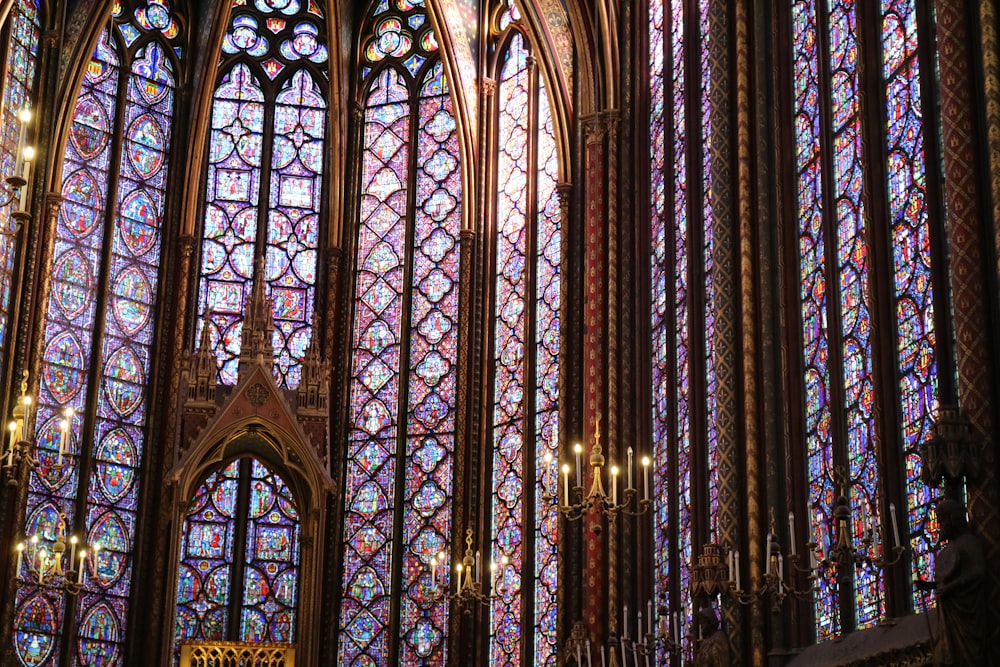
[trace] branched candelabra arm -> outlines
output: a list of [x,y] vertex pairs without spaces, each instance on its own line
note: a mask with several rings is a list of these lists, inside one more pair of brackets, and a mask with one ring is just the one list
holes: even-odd
[[462,560],[456,564],[456,588],[454,593],[447,592],[440,584],[437,574],[438,568],[447,568],[445,555],[443,551],[430,559],[431,575],[431,582],[434,598],[445,597],[470,613],[472,604],[476,603],[486,605],[501,598],[507,591],[506,577],[510,566],[509,558],[505,555],[501,557],[500,563],[492,563],[490,569],[490,581],[492,593],[484,591],[482,583],[481,556],[479,552],[473,552],[473,532],[470,527],[466,532],[466,546]]

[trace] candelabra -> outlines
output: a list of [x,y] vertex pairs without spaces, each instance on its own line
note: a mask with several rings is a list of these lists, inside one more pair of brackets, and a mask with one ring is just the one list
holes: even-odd
[[[18,586],[33,586],[55,592],[60,591],[74,596],[82,589],[89,550],[76,535],[68,535],[66,514],[53,511],[39,512],[29,523],[34,524],[31,536],[16,545],[17,563],[14,573]],[[2,468],[9,486],[18,486],[27,476],[27,471],[39,468],[46,473],[60,474],[68,464],[67,452],[70,446],[70,430],[74,412],[70,409],[65,410],[56,437],[55,448],[42,446],[44,439],[32,442],[30,435],[33,401],[27,390],[28,372],[22,374],[21,393],[12,412],[13,418],[8,427],[10,438],[2,459]],[[101,547],[96,543],[91,549],[95,558]]]
[[[467,528],[465,541],[466,547],[462,561],[456,563],[456,591],[446,596],[453,601],[467,613],[471,613],[471,609],[474,603],[487,604],[500,598],[506,591],[506,577],[511,563],[506,555],[502,556],[500,563],[492,563],[490,569],[490,582],[493,594],[484,591],[482,584],[481,554],[473,551],[473,529]],[[438,580],[438,570],[446,567],[446,555],[442,552],[430,560],[432,586],[438,595],[443,593]]]
[[9,215],[13,222],[11,228],[0,228],[0,236],[14,236],[22,225],[31,219],[28,210],[28,183],[30,179],[30,171],[32,162],[35,156],[34,148],[30,146],[25,146],[27,127],[31,120],[32,115],[30,109],[24,108],[17,115],[21,125],[16,153],[16,161],[14,172],[5,178],[6,189],[0,193],[0,208],[5,208],[16,201],[18,207]]
[[[543,498],[548,502],[556,502],[557,511],[569,521],[578,520],[592,511],[607,516],[610,521],[614,521],[618,515],[640,516],[648,512],[652,504],[649,483],[651,460],[647,455],[641,459],[644,482],[644,496],[640,499],[633,483],[633,449],[628,447],[626,471],[627,484],[620,502],[618,492],[618,478],[621,471],[617,465],[610,465],[611,491],[610,496],[605,489],[603,481],[603,471],[607,464],[600,443],[600,414],[595,423],[595,443],[589,459],[593,480],[590,490],[585,495],[584,478],[584,469],[582,461],[583,447],[579,442],[574,446],[575,460],[575,484],[572,489],[577,502],[571,502],[570,487],[570,474],[572,469],[569,463],[563,463],[561,467],[563,478],[563,492],[561,500],[555,495],[548,491],[548,486],[544,485]],[[552,462],[551,455],[546,454],[544,460],[547,471]]]
[[66,466],[65,456],[70,444],[70,430],[74,413],[70,407],[63,411],[64,419],[60,421],[55,450],[43,447],[41,442],[32,442],[29,434],[33,401],[31,396],[27,394],[28,371],[23,372],[21,386],[21,394],[12,412],[12,420],[8,423],[9,438],[7,448],[2,458],[2,470],[9,486],[17,486],[23,478],[23,470],[28,469],[44,468],[60,470]]
[[877,553],[876,548],[875,530],[871,516],[866,517],[863,535],[858,546],[854,543],[852,527],[852,515],[850,505],[846,496],[840,495],[835,503],[833,514],[836,526],[836,539],[822,559],[815,563],[818,544],[811,542],[807,544],[813,563],[825,570],[836,567],[838,581],[842,583],[849,581],[852,570],[863,567],[878,572],[899,562],[905,550],[900,540],[895,504],[889,503],[893,538],[893,545],[888,555],[883,547],[882,553]]

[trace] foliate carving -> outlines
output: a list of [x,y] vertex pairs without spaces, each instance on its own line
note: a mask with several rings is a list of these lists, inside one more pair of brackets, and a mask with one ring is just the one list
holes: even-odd
[[582,119],[586,145],[598,144],[603,142],[607,131],[607,125],[603,114],[590,114]]
[[481,95],[484,97],[490,97],[494,95],[496,91],[497,83],[495,79],[487,77],[482,77],[480,85]]

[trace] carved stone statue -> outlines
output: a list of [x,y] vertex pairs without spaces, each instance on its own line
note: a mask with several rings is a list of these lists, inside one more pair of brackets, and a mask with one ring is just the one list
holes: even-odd
[[700,642],[694,656],[694,666],[699,667],[731,667],[732,663],[730,653],[729,641],[726,633],[721,630],[719,620],[714,609],[710,605],[700,609],[696,616],[696,621],[700,638]]
[[981,542],[969,529],[964,505],[958,501],[946,499],[938,503],[937,511],[940,528],[940,538],[948,542],[937,555],[934,581],[921,583],[921,589],[936,589],[939,624],[934,650],[934,662],[935,666],[960,667],[985,666],[989,658],[987,653],[984,596],[985,562]]

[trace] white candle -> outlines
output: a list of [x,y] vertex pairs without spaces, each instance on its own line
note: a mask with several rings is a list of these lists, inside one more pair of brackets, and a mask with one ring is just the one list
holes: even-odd
[[628,483],[626,489],[629,490],[633,488],[633,448],[630,446],[627,450],[627,479]]
[[788,516],[789,537],[790,547],[790,555],[795,556],[797,552],[796,549],[795,530],[794,523],[794,513],[789,511]]
[[612,484],[612,505],[617,505],[617,479],[619,470],[618,467],[613,465],[611,468]]
[[591,643],[589,637],[586,642],[586,647],[587,663],[588,667],[592,667],[591,650]]
[[75,562],[76,547],[78,540],[75,535],[70,538],[70,561],[69,566],[72,568]]
[[778,574],[779,580],[783,581],[783,556],[779,553],[777,557],[778,561]]
[[643,619],[643,613],[640,609],[637,613],[637,623],[636,642],[638,642],[642,639]]
[[734,569],[733,560],[734,552],[730,549],[728,556],[728,581],[734,581]]
[[82,585],[83,581],[87,554],[86,550],[81,550],[80,557],[80,564],[77,581],[77,585]]
[[481,559],[481,554],[479,550],[477,550],[475,556],[475,569],[473,575],[474,579],[481,584],[482,580]]
[[7,452],[7,457],[6,464],[8,467],[13,465],[13,455],[16,442],[16,436],[17,424],[14,420],[9,423],[9,430],[10,434],[9,441],[9,446]]
[[889,506],[893,533],[893,547],[899,547],[901,544],[895,504],[890,502]]
[[678,612],[674,612],[672,620],[673,624],[672,630],[673,634],[674,644],[679,645],[679,633]]
[[651,636],[653,635],[653,626],[654,622],[653,605],[652,600],[647,601],[647,609],[648,613],[647,618],[647,634]]
[[46,550],[43,548],[38,551],[38,569],[37,567],[39,585],[43,585],[44,581],[47,557]]
[[461,584],[462,572],[463,567],[462,563],[456,563],[456,570],[457,574],[456,579],[456,596],[460,592],[461,588]]
[[772,537],[770,533],[768,533],[766,540],[765,561],[766,565],[766,569],[765,574],[771,574],[771,543]]
[[633,659],[635,667],[638,667],[638,656],[637,643],[633,641],[632,645]]
[[580,643],[577,643],[575,648],[576,656],[576,662],[578,667],[582,667],[582,659],[581,654],[582,652]]
[[432,557],[430,562],[431,576],[431,587],[436,589],[436,558]]
[[642,459],[644,482],[644,499],[651,499],[649,483],[650,458],[646,456]]
[[623,633],[622,638],[627,640],[628,636],[628,607],[626,604],[623,608]]
[[26,139],[27,131],[27,127],[31,119],[31,112],[29,108],[24,108],[19,112],[18,117],[21,123],[16,151],[15,155],[16,159],[15,174],[21,173],[22,169],[23,151]]
[[569,484],[569,475],[570,469],[568,464],[563,464],[562,470],[564,477],[564,506],[568,507],[570,505]]
[[34,147],[28,146],[23,149],[23,160],[22,177],[26,184],[20,189],[19,198],[18,210],[26,210],[27,194],[29,190],[30,174],[31,165],[34,158]]
[[24,416],[20,424],[21,431],[20,440],[24,441],[28,441],[28,424],[30,417],[30,410],[32,401],[31,397],[26,395],[22,399],[22,403],[24,407]]
[[600,649],[601,667],[606,667],[605,647],[601,645]]
[[23,555],[25,547],[25,544],[22,542],[17,545],[17,563],[15,573],[15,577],[20,577],[20,573],[22,569],[23,565]]
[[735,573],[736,589],[740,591],[742,590],[741,585],[740,560],[739,551],[737,550],[734,555],[734,563]]
[[576,443],[574,447],[576,466],[576,487],[583,487],[582,478],[582,446],[580,443]]

